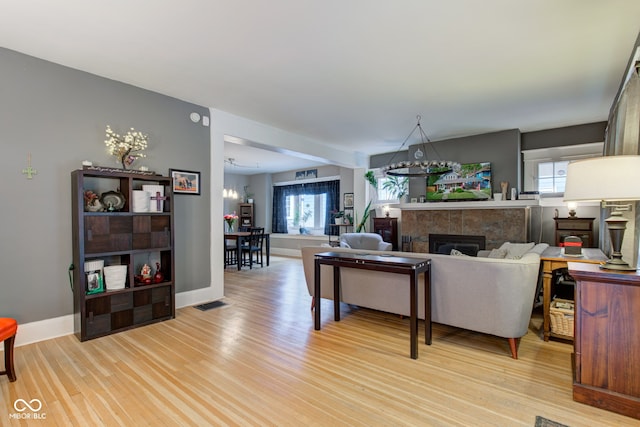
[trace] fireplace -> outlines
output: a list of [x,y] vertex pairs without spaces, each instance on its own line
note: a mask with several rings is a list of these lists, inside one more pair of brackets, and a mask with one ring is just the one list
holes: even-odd
[[479,250],[485,250],[486,241],[485,236],[467,235],[439,234],[429,234],[429,253],[446,254],[450,254],[451,250],[455,249],[467,255],[476,256]]

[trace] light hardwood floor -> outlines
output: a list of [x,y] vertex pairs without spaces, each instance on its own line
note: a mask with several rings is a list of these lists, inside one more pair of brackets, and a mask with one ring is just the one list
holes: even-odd
[[[543,341],[538,337],[539,315],[519,345],[519,360],[510,359],[507,340],[434,324],[433,346],[425,346],[423,324],[420,328],[419,360],[409,359],[409,331],[407,319],[366,309],[344,305],[342,322],[332,321],[332,302],[323,300],[323,329],[315,332],[300,259],[273,257],[271,267],[240,271],[229,269],[225,274],[225,306],[203,312],[188,306],[177,311],[177,319],[82,343],[72,335],[17,348],[15,353],[18,379],[14,384],[0,376],[0,425],[66,426],[71,425],[173,426],[180,425],[376,426],[533,426],[536,414],[572,426],[607,426],[640,425],[639,421],[572,401],[570,344]],[[18,399],[38,399],[44,404],[39,413],[45,420],[16,420],[13,404]]]

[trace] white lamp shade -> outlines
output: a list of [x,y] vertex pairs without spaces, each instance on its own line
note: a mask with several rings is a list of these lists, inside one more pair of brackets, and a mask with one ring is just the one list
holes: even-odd
[[607,156],[570,162],[568,166],[564,196],[564,201],[584,202],[589,201],[627,201],[640,200],[640,155],[621,155],[619,156]]

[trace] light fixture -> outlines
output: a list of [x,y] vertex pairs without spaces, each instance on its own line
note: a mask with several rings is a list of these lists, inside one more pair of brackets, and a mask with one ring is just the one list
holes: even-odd
[[[444,161],[437,159],[429,160],[427,159],[419,160],[426,156],[426,144],[431,142],[423,130],[420,123],[421,115],[416,116],[417,124],[398,149],[391,158],[389,165],[383,167],[382,170],[387,176],[412,177],[425,177],[429,175],[439,175],[454,170],[460,170],[460,163],[453,161]],[[417,149],[414,155],[417,161],[401,161],[392,163],[396,156],[403,148],[411,136],[415,133],[416,129],[419,131],[422,147]],[[435,147],[430,145],[436,157],[438,157]]]
[[235,168],[235,167],[240,168],[246,168],[259,169],[260,167],[258,162],[255,163],[255,166],[248,164],[241,164],[237,163],[236,159],[234,158],[229,157],[224,159],[224,162]]
[[568,209],[569,219],[575,219],[577,218],[576,213],[577,206],[577,202],[568,202],[567,205]]
[[609,218],[605,219],[609,230],[611,247],[611,258],[600,268],[613,270],[632,271],[637,270],[622,259],[621,250],[627,219],[622,217],[622,211],[632,209],[632,204],[612,204],[607,202],[628,202],[640,200],[640,155],[620,155],[618,156],[608,156],[572,162],[568,164],[564,197],[564,201],[600,201],[602,208],[615,208]]
[[239,197],[237,191],[233,189],[228,189],[224,188],[223,191],[223,198],[236,199]]

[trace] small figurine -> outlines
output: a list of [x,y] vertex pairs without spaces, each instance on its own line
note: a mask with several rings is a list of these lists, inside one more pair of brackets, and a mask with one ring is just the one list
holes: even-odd
[[86,190],[84,193],[85,206],[85,210],[91,212],[99,212],[105,210],[99,199],[98,195],[91,190]]
[[144,264],[144,265],[141,270],[141,275],[143,279],[147,279],[151,277],[151,268],[148,264]]
[[507,200],[507,196],[508,182],[501,182],[500,185],[501,185],[502,199],[503,200]]

